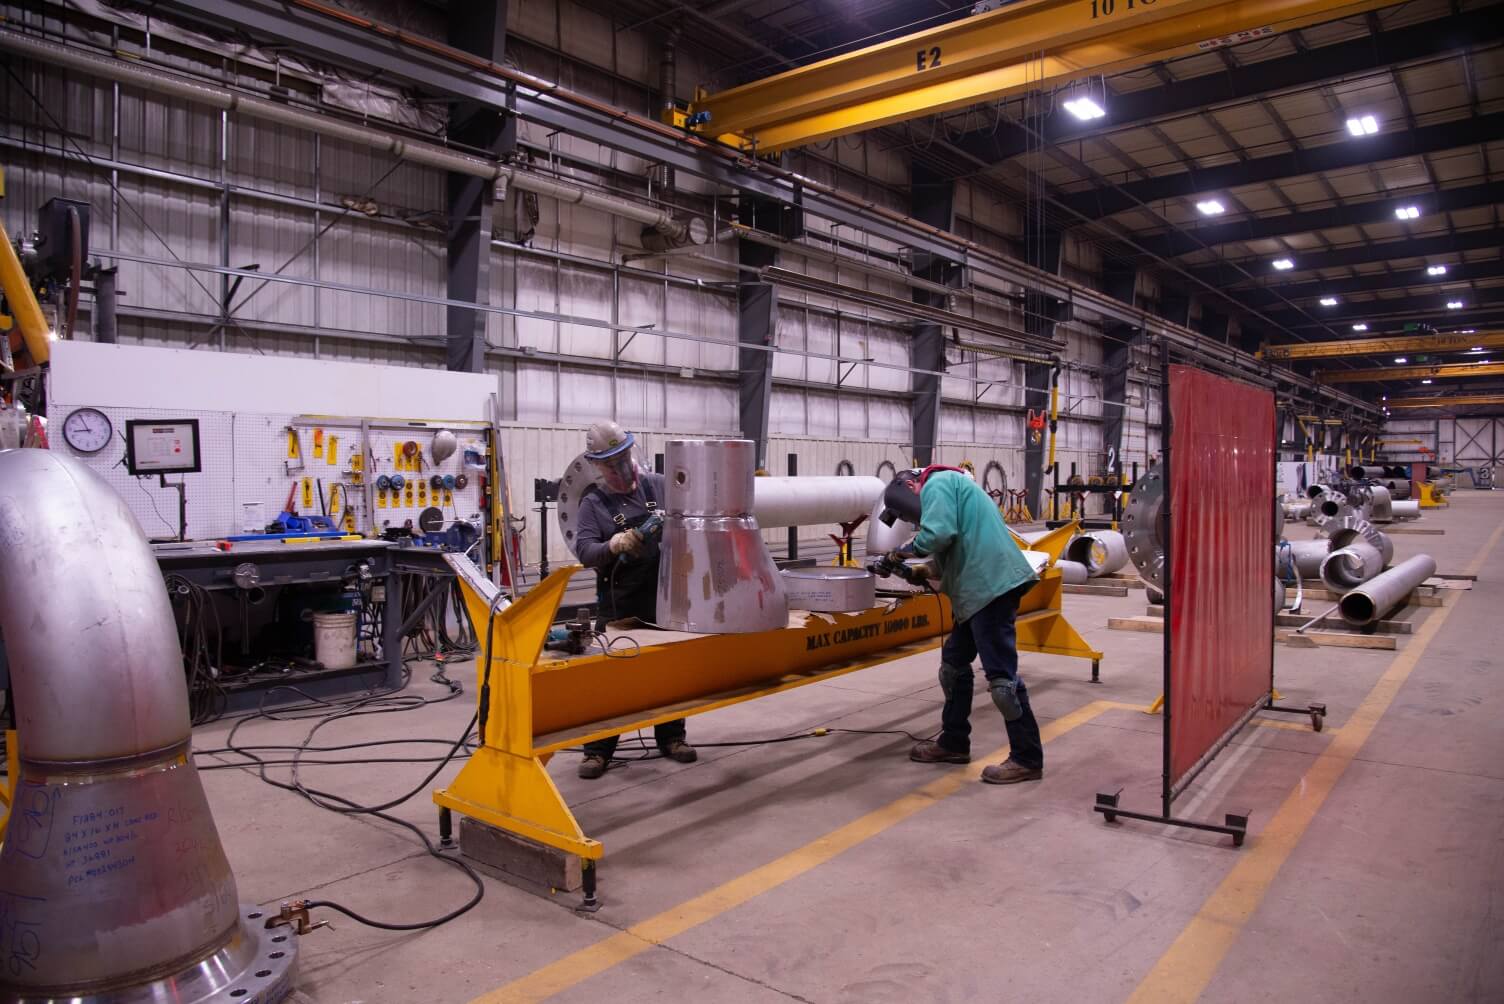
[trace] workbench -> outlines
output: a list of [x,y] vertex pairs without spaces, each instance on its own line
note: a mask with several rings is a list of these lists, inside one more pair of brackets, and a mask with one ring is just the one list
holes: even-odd
[[[401,545],[382,540],[306,540],[292,543],[276,540],[234,542],[227,551],[216,541],[158,543],[152,547],[163,575],[175,574],[211,592],[233,593],[243,588],[235,582],[235,570],[246,563],[255,567],[257,588],[269,590],[294,585],[338,585],[365,564],[372,579],[381,586],[378,595],[385,611],[399,611],[403,608],[402,575],[415,573],[451,576],[451,572],[436,549]],[[427,603],[410,613],[406,623],[383,615],[380,659],[361,661],[349,669],[315,671],[316,675],[300,676],[297,685],[314,697],[353,690],[398,687],[403,675],[402,639],[427,612]],[[234,691],[230,707],[256,706],[266,688],[282,682],[273,674]]]

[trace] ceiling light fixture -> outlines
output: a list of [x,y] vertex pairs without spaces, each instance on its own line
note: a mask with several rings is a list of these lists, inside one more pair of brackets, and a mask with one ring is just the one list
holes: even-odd
[[1106,113],[1105,109],[1090,97],[1080,97],[1063,102],[1064,106],[1073,116],[1082,121],[1088,121],[1104,117]]
[[1408,362],[1407,357],[1401,356],[1395,358],[1394,362],[1397,364],[1402,364]]
[[1346,128],[1352,136],[1357,137],[1376,134],[1379,130],[1379,122],[1373,114],[1366,114],[1349,118],[1346,122]]
[[1365,323],[1357,323],[1352,326],[1352,330],[1359,332],[1366,332],[1369,326]]
[[1426,378],[1421,381],[1424,384],[1430,384],[1433,382],[1431,378]]
[[1286,271],[1294,268],[1294,261],[1288,258],[1281,258],[1273,261],[1272,264],[1275,270]]
[[1447,301],[1446,305],[1447,309],[1455,310],[1460,309],[1464,306],[1463,301],[1457,300],[1453,300],[1451,301]]
[[1426,271],[1429,276],[1438,276],[1445,275],[1448,270],[1446,265],[1433,265],[1428,267]]
[[1473,353],[1478,353],[1484,351],[1484,347],[1480,346],[1473,346],[1469,351]]
[[1195,203],[1196,207],[1203,215],[1210,216],[1223,214],[1225,211],[1225,205],[1216,199],[1209,199]]
[[1413,205],[1408,206],[1403,206],[1395,208],[1395,214],[1397,218],[1402,220],[1419,218],[1420,212],[1419,208]]
[[1336,297],[1326,296],[1328,297],[1322,297],[1319,302],[1323,306],[1329,307],[1337,305],[1339,301]]

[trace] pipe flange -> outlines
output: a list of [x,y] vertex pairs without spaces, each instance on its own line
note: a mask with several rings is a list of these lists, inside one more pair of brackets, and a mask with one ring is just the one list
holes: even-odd
[[1158,470],[1152,469],[1139,477],[1132,487],[1128,504],[1124,509],[1121,525],[1130,558],[1142,578],[1158,589],[1163,589],[1165,550],[1160,531],[1160,517],[1164,501],[1166,486],[1163,478]]
[[[223,947],[176,974],[151,981],[80,996],[66,995],[73,1004],[149,1004],[168,1000],[181,1004],[217,1004],[224,1001],[239,1004],[278,1004],[292,992],[298,952],[298,937],[290,927],[266,927],[267,911],[253,904],[240,904],[240,922]],[[23,996],[5,999],[24,1004],[42,1004],[60,999],[52,996]]]
[[581,453],[568,464],[560,477],[558,493],[556,516],[560,530],[570,551],[577,555],[575,541],[580,506],[583,499],[590,490],[598,485],[599,477],[596,467]]
[[1347,497],[1342,493],[1328,488],[1314,503],[1315,525],[1321,529],[1323,533],[1330,533],[1329,527],[1340,523],[1354,513]]

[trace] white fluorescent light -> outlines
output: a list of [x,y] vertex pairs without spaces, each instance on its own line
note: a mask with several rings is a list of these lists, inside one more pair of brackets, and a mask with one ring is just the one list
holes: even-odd
[[1375,134],[1379,129],[1379,123],[1375,116],[1371,114],[1347,118],[1346,126],[1350,134],[1356,137]]
[[1089,97],[1082,97],[1065,101],[1064,106],[1072,115],[1082,121],[1087,121],[1103,117],[1106,113],[1104,108]]
[[1430,384],[1433,382],[1431,378],[1426,378],[1421,381],[1424,384]]
[[1464,305],[1462,301],[1458,300],[1453,300],[1446,303],[1447,309],[1461,309]]
[[1195,207],[1204,215],[1208,216],[1221,214],[1225,212],[1225,207],[1220,201],[1213,199],[1197,202]]
[[1483,352],[1485,347],[1480,346],[1474,346],[1469,351],[1474,353]]
[[1420,214],[1418,207],[1412,205],[1408,206],[1397,207],[1395,210],[1396,217],[1401,220],[1418,218]]
[[1402,364],[1408,362],[1407,357],[1402,356],[1394,358],[1395,364]]
[[1433,265],[1427,267],[1427,274],[1431,276],[1439,276],[1447,274],[1447,266],[1443,265]]
[[1458,333],[1465,334],[1470,334],[1475,333],[1476,329],[1463,329]]
[[1294,263],[1290,258],[1281,258],[1273,261],[1272,264],[1275,269],[1282,271],[1293,269]]
[[1319,302],[1322,306],[1326,306],[1328,307],[1338,305],[1338,298],[1329,296],[1327,297],[1322,297]]
[[1352,326],[1352,330],[1359,332],[1364,332],[1368,330],[1368,325],[1365,323],[1357,323]]

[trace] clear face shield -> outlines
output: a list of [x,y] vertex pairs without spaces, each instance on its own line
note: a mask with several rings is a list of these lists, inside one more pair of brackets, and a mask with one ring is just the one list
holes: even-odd
[[612,457],[592,461],[603,485],[609,491],[616,494],[626,494],[631,492],[637,487],[637,468],[633,457],[634,451],[629,448]]

